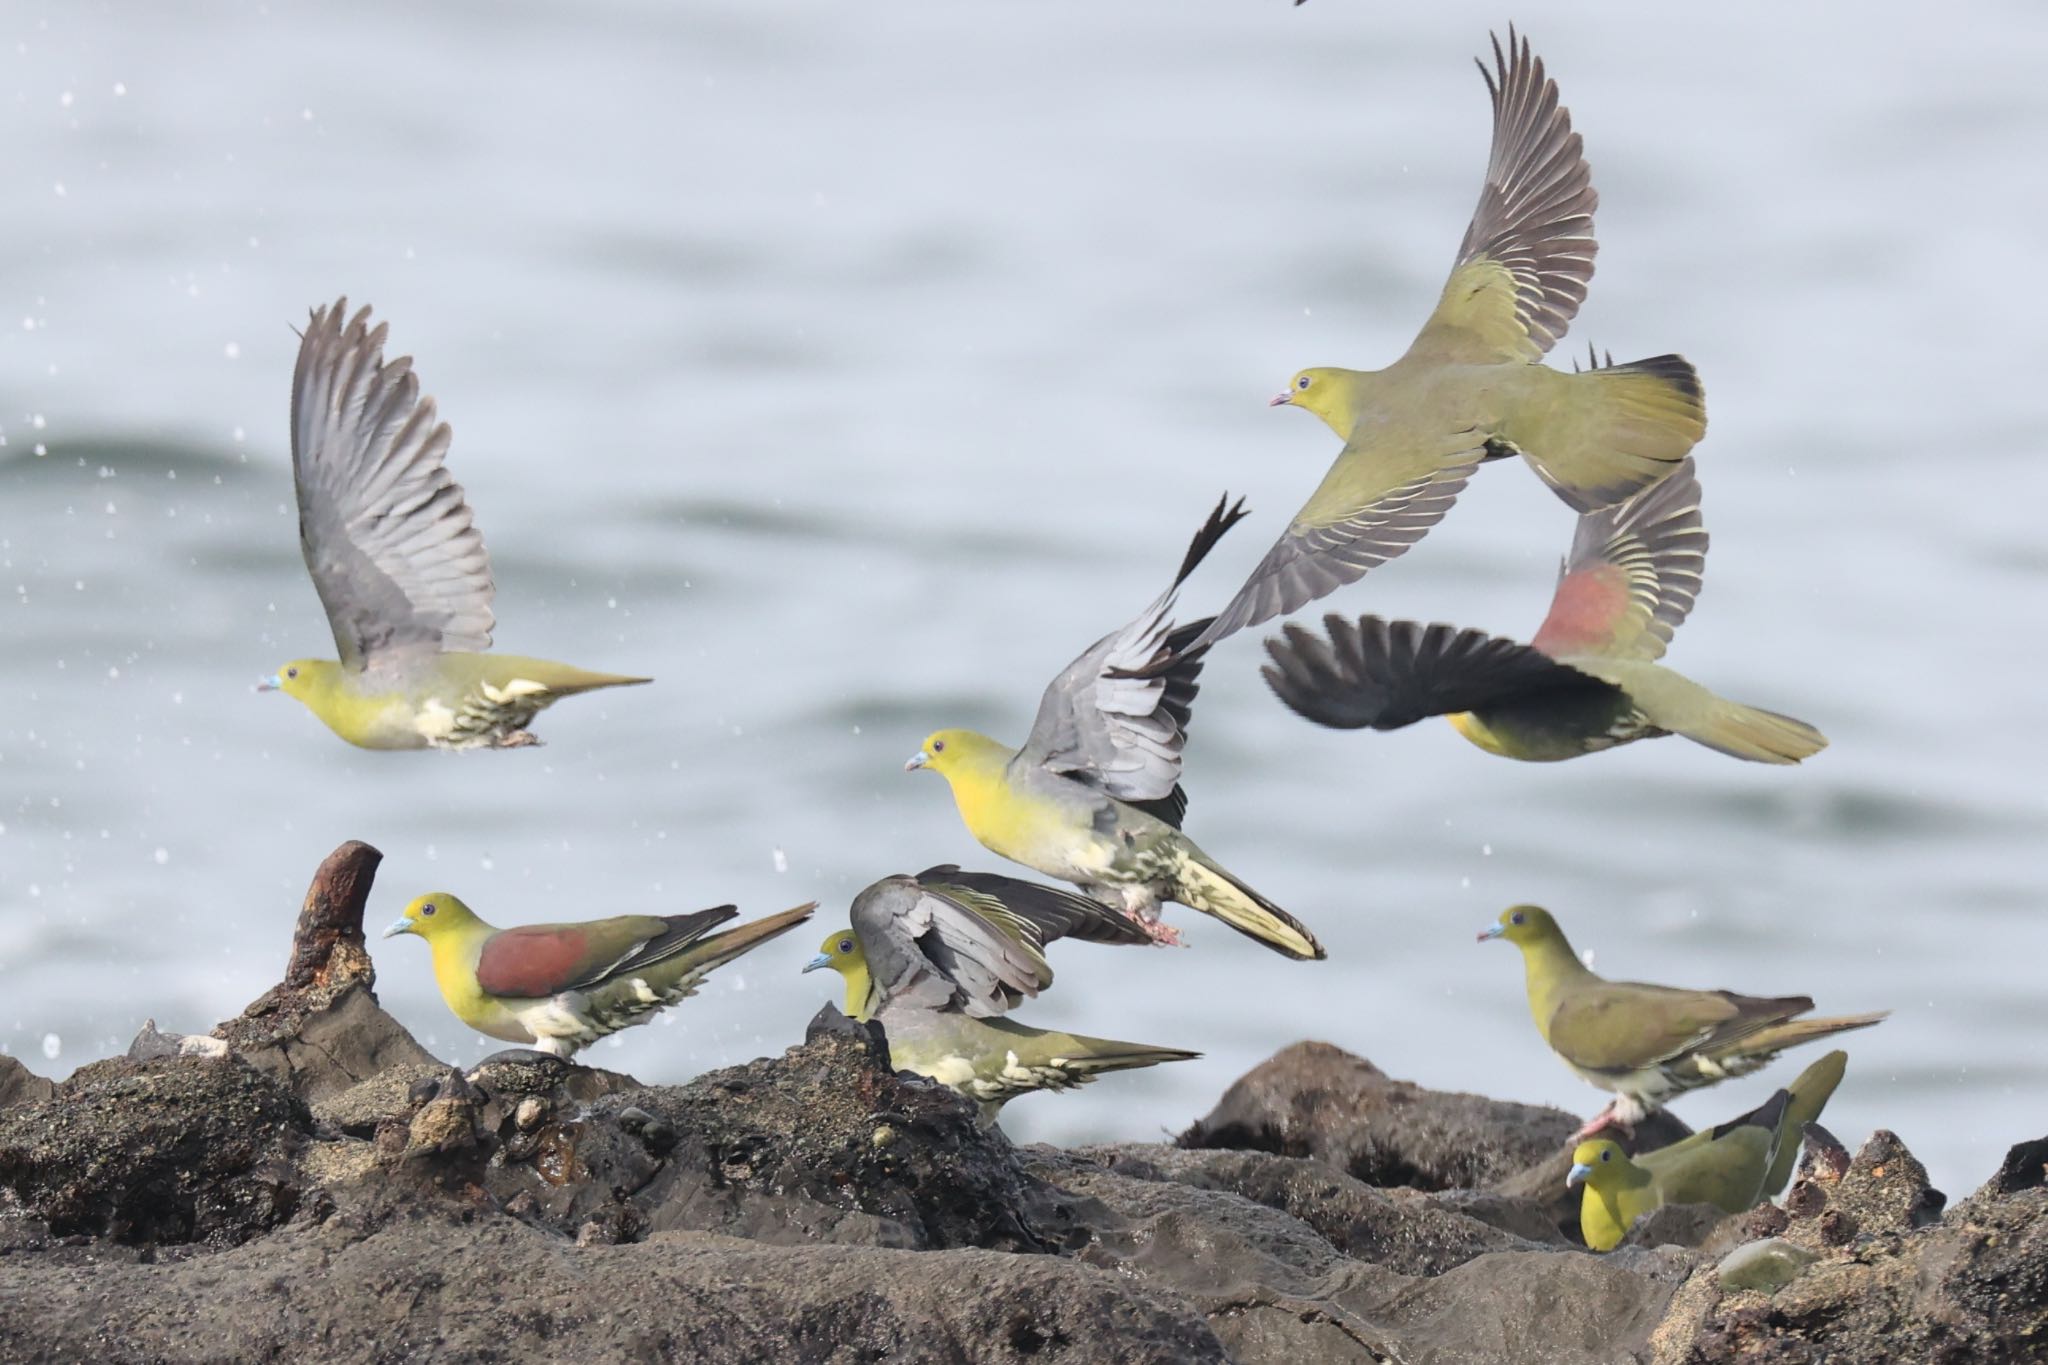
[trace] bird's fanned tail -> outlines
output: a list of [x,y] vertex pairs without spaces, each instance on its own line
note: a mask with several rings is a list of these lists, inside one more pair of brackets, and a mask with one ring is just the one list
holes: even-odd
[[1556,377],[1564,388],[1564,401],[1545,406],[1538,415],[1508,422],[1501,434],[1563,500],[1580,513],[1622,501],[1674,472],[1707,430],[1703,388],[1693,366],[1679,355],[1665,355]]
[[1298,920],[1194,849],[1187,851],[1174,873],[1175,889],[1173,899],[1215,917],[1282,954],[1299,959],[1323,960],[1328,954],[1311,931]]

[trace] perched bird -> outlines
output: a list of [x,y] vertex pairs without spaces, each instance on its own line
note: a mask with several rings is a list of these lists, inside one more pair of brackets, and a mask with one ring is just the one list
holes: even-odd
[[1384,371],[1307,368],[1272,403],[1303,408],[1322,418],[1346,443],[1321,484],[1203,637],[1205,643],[1294,610],[1401,554],[1441,519],[1481,462],[1521,454],[1558,495],[1580,512],[1620,501],[1667,475],[1705,433],[1704,393],[1692,366],[1676,354],[1567,374],[1538,363],[1571,323],[1593,272],[1595,194],[1579,138],[1542,64],[1511,30],[1506,52],[1494,41],[1495,70],[1482,67],[1493,105],[1492,147],[1480,200],[1435,310],[1407,352]]
[[1746,1115],[1631,1159],[1612,1140],[1589,1140],[1576,1147],[1567,1185],[1582,1184],[1581,1231],[1589,1247],[1603,1252],[1618,1244],[1638,1216],[1664,1204],[1710,1203],[1730,1213],[1740,1213],[1782,1192],[1791,1178],[1806,1125],[1816,1121],[1845,1073],[1847,1054],[1834,1049],[1806,1069],[1795,1082]]
[[1767,763],[1795,763],[1826,746],[1825,736],[1800,720],[1726,700],[1657,662],[1700,591],[1707,536],[1699,520],[1699,487],[1689,457],[1678,471],[1629,501],[1582,514],[1546,619],[1528,646],[1473,630],[1364,616],[1354,624],[1335,615],[1326,618],[1327,641],[1291,623],[1265,644],[1272,661],[1261,673],[1282,702],[1309,721],[1334,728],[1392,730],[1440,713],[1471,743],[1500,756],[1532,761],[1561,760],[1675,732],[1731,757]]
[[449,1007],[467,1026],[494,1038],[529,1045],[563,1058],[609,1034],[644,1021],[658,1010],[690,996],[708,972],[810,918],[815,902],[715,933],[709,932],[738,914],[731,904],[672,916],[627,915],[583,922],[530,925],[500,930],[482,920],[460,899],[443,891],[416,897],[382,937],[416,933],[431,949],[436,980]]
[[409,357],[383,362],[384,324],[370,327],[368,307],[348,319],[346,298],[312,313],[294,371],[292,442],[302,552],[334,634],[339,660],[293,659],[259,687],[293,695],[345,741],[370,749],[519,747],[540,742],[526,729],[538,712],[563,696],[605,687],[646,683],[647,678],[593,672],[545,660],[484,653],[492,643],[494,586],[485,548],[461,489],[444,467],[451,432],[420,388]]
[[1506,939],[1522,950],[1530,1010],[1543,1039],[1583,1080],[1618,1097],[1574,1136],[1588,1138],[1611,1123],[1627,1127],[1681,1093],[1758,1071],[1786,1048],[1880,1022],[1888,1012],[1815,1019],[1797,1019],[1814,1007],[1809,997],[1758,998],[1733,993],[1604,980],[1583,964],[1552,916],[1540,907],[1521,905],[1503,911],[1495,925],[1479,934],[1480,940]]
[[1167,620],[1179,586],[1244,512],[1224,498],[1197,533],[1171,585],[1131,623],[1099,640],[1056,677],[1043,694],[1032,730],[1019,751],[970,730],[948,729],[931,733],[905,769],[931,768],[947,779],[965,826],[988,849],[1041,873],[1074,883],[1104,903],[1119,907],[1159,942],[1178,943],[1177,933],[1158,922],[1160,902],[1174,901],[1215,916],[1282,953],[1299,958],[1324,958],[1325,951],[1305,926],[1221,867],[1179,830],[1187,799],[1179,785],[1185,739],[1205,648],[1190,646],[1207,621],[1175,629]]
[[[1007,878],[985,877],[979,890],[963,897],[957,868],[941,868],[921,875],[887,877],[859,893],[850,912],[851,926],[827,937],[822,950],[803,970],[831,968],[845,979],[848,1014],[861,1021],[879,1021],[887,1038],[892,1066],[931,1078],[976,1103],[983,1126],[993,1124],[1002,1105],[1026,1092],[1071,1089],[1104,1072],[1197,1058],[1198,1053],[1031,1028],[1000,1016],[1004,1010],[1051,983],[1041,950],[1043,940],[1062,932],[1085,936],[1113,932],[1112,941],[1148,941],[1148,936],[1083,898]],[[1040,894],[1067,898],[1065,905],[1039,898]],[[936,873],[950,874],[947,881],[925,881]]]
[[1000,875],[966,871],[947,863],[917,874],[886,877],[863,890],[852,903],[850,927],[831,935],[804,971],[831,967],[846,979],[846,1014],[861,1021],[873,1017],[884,999],[919,1008],[960,1011],[977,1019],[1000,1015],[1052,985],[1053,973],[1042,952],[1046,943],[1064,937],[1110,944],[1149,944],[1153,938],[1119,911],[1078,893]]
[[1755,1111],[1672,1145],[1631,1159],[1612,1139],[1586,1140],[1575,1148],[1567,1186],[1582,1186],[1580,1228],[1589,1249],[1604,1252],[1619,1244],[1636,1218],[1666,1204],[1711,1204],[1732,1215],[1753,1207],[1765,1198],[1763,1183],[1785,1136],[1783,1119],[1791,1096],[1782,1088]]

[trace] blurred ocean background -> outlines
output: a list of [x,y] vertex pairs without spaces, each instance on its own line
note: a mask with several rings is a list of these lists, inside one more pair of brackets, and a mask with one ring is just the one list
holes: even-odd
[[[1324,938],[1328,963],[1293,964],[1186,910],[1187,952],[1055,951],[1059,982],[1024,1021],[1205,1050],[1206,1058],[1012,1106],[1004,1122],[1018,1139],[1150,1138],[1197,1117],[1240,1072],[1293,1039],[1327,1038],[1421,1083],[1593,1111],[1604,1101],[1548,1055],[1528,1021],[1515,952],[1472,938],[1508,902],[1545,903],[1608,974],[1815,998],[1822,1012],[1896,1011],[1862,1035],[1826,1123],[1850,1142],[1893,1127],[1954,1195],[1988,1177],[2007,1144],[2048,1130],[2048,818],[2040,705],[2044,595],[2041,255],[2048,212],[2048,16],[2030,4],[1802,6],[1204,4],[456,3],[86,5],[18,0],[1,21],[0,344],[0,1047],[52,1076],[123,1048],[143,1019],[201,1032],[276,981],[308,875],[346,837],[384,849],[372,928],[423,889],[454,890],[498,923],[822,899],[817,924],[722,971],[700,997],[587,1057],[662,1082],[791,1044],[832,984],[796,971],[865,882],[946,860],[1001,870],[962,830],[940,779],[900,769],[927,730],[960,723],[1021,740],[1046,680],[1160,589],[1205,510],[1228,487],[1255,510],[1184,594],[1187,615],[1219,607],[1321,475],[1338,444],[1312,417],[1265,406],[1296,367],[1391,361],[1432,306],[1481,182],[1489,116],[1472,58],[1511,17],[1534,37],[1583,133],[1601,194],[1599,274],[1558,360],[1591,342],[1623,359],[1679,349],[1705,376],[1713,427],[1699,454],[1712,547],[1705,594],[1668,661],[1726,694],[1816,721],[1834,746],[1800,770],[1741,765],[1674,738],[1552,767],[1495,760],[1433,722],[1385,737],[1314,730],[1266,694],[1255,631],[1211,657],[1189,748],[1190,833]],[[337,293],[374,304],[438,401],[497,570],[500,648],[659,677],[657,686],[564,703],[541,720],[544,750],[458,755],[356,752],[255,679],[332,643],[297,550],[285,426],[296,323]],[[1519,464],[1489,468],[1422,547],[1323,605],[1528,634],[1542,616],[1572,518]],[[374,944],[386,1006],[451,1061],[495,1050],[447,1014],[416,941]],[[1752,1106],[1808,1057],[1677,1105],[1697,1125]]]

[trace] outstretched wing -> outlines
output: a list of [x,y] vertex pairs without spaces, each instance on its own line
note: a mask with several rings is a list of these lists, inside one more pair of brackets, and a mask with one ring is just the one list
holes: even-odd
[[1563,336],[1584,298],[1596,255],[1592,216],[1598,201],[1578,136],[1541,61],[1511,27],[1506,52],[1494,38],[1494,70],[1480,64],[1493,105],[1492,145],[1482,194],[1436,309],[1409,352],[1447,361],[1479,364],[1538,360]]
[[1061,937],[1103,944],[1149,945],[1155,941],[1132,919],[1100,901],[1079,892],[1004,875],[963,870],[954,864],[938,865],[916,874],[919,885],[972,903],[991,920],[1042,946]]
[[1326,639],[1292,623],[1264,643],[1272,662],[1262,668],[1262,675],[1283,703],[1307,720],[1332,728],[1393,730],[1432,715],[1455,714],[1543,692],[1583,689],[1609,690],[1604,683],[1518,643],[1472,630],[1363,616],[1355,623],[1333,614],[1325,618]]
[[1168,620],[1178,589],[1228,529],[1245,515],[1241,499],[1233,506],[1226,493],[1197,532],[1171,585],[1131,623],[1098,641],[1072,663],[1045,689],[1033,727],[1016,761],[1041,766],[1091,785],[1123,801],[1172,804],[1205,648],[1187,648],[1189,629],[1176,631]]
[[421,394],[409,357],[383,362],[384,324],[370,327],[368,307],[348,319],[346,298],[313,312],[297,357],[292,400],[292,442],[302,550],[345,666],[356,669],[397,650],[484,652],[491,645],[493,585],[488,557],[463,494],[443,465],[451,429],[436,420],[434,400]]
[[1663,655],[1673,633],[1691,609],[1701,587],[1708,540],[1700,515],[1701,496],[1693,460],[1688,457],[1666,478],[1625,502],[1588,512],[1581,517],[1547,617],[1530,643],[1550,656],[1593,654],[1654,661]]

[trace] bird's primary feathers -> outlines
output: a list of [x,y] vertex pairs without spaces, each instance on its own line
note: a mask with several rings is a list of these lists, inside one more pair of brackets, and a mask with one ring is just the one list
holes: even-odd
[[1325,952],[1305,926],[1216,864],[1179,829],[1187,802],[1179,784],[1183,748],[1206,646],[1197,643],[1204,621],[1176,629],[1168,620],[1179,585],[1244,511],[1224,498],[1198,531],[1171,585],[1132,622],[1097,641],[1046,687],[1032,731],[1017,751],[974,731],[943,730],[932,733],[905,767],[931,769],[946,777],[964,823],[981,844],[1006,858],[1075,884],[1105,903],[1120,908],[1161,942],[1176,937],[1156,920],[1160,903],[1170,900],[1207,912],[1288,956],[1322,958]]
[[383,935],[417,934],[429,943],[438,987],[452,1011],[468,1026],[492,1037],[527,1044],[563,1057],[691,995],[708,972],[810,918],[815,902],[714,933],[738,913],[731,905],[671,916],[626,915],[590,921],[522,926],[500,930],[483,921],[461,899],[442,891],[416,897]]
[[977,1104],[983,1123],[992,1123],[1004,1102],[1033,1090],[1063,1090],[1085,1083],[1098,1073],[1195,1058],[1194,1052],[1035,1029],[998,1016],[1021,1000],[1049,986],[1053,975],[1043,956],[1043,943],[1062,934],[1115,943],[1148,943],[1147,933],[1090,899],[1007,877],[968,873],[948,864],[917,875],[885,877],[856,896],[849,927],[830,934],[804,971],[829,968],[844,977],[849,1016],[881,1022],[894,1065],[944,1084]]
[[1298,372],[1274,403],[1305,408],[1322,418],[1346,443],[1325,478],[1239,591],[1201,636],[1204,643],[1297,609],[1406,551],[1441,519],[1481,463],[1520,454],[1558,495],[1580,512],[1623,500],[1667,475],[1705,433],[1704,394],[1693,368],[1676,354],[1567,374],[1539,363],[1574,318],[1593,272],[1595,193],[1578,134],[1530,45],[1511,30],[1505,51],[1496,39],[1493,70],[1482,64],[1493,106],[1492,146],[1480,199],[1434,312],[1404,355],[1380,372],[1319,367]]
[[527,728],[537,713],[560,697],[598,688],[647,682],[645,678],[593,672],[546,660],[491,654],[494,586],[488,557],[466,500],[444,464],[451,436],[405,357],[384,361],[385,324],[370,326],[368,307],[350,317],[343,299],[313,312],[300,346],[294,377],[291,428],[302,553],[333,632],[340,660],[295,659],[263,685],[293,695],[350,744],[377,749],[516,747],[537,743]]
[[1586,1082],[1617,1095],[1617,1101],[1583,1128],[1582,1137],[1612,1122],[1631,1124],[1681,1093],[1754,1072],[1786,1048],[1882,1021],[1885,1012],[1816,1019],[1799,1019],[1814,1007],[1808,996],[1756,997],[1717,990],[1697,990],[1605,980],[1581,962],[1552,915],[1537,906],[1510,906],[1480,938],[1509,940],[1522,951],[1530,1012],[1546,1043]]
[[1308,720],[1333,728],[1397,729],[1430,715],[1445,715],[1466,739],[1494,754],[1529,761],[1561,760],[1675,732],[1731,757],[1770,763],[1795,763],[1826,746],[1825,736],[1802,721],[1723,699],[1657,662],[1701,588],[1707,536],[1700,520],[1700,490],[1690,458],[1670,476],[1629,501],[1582,515],[1546,618],[1528,646],[1475,630],[1363,616],[1354,623],[1331,614],[1321,637],[1291,623],[1264,645],[1271,660],[1261,673],[1282,702]]

